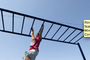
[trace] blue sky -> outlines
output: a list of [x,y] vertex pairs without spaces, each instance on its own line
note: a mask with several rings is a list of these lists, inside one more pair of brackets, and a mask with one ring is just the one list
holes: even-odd
[[[90,6],[89,2],[90,2],[89,0],[85,1],[85,0],[82,1],[78,0],[54,0],[56,1],[48,0],[26,0],[28,1],[24,0],[0,0],[0,8],[4,8],[10,10],[11,10],[22,13],[38,17],[53,21],[68,25],[76,27],[83,29],[83,23],[84,25],[83,21],[87,19],[90,19],[90,11],[89,13],[90,9],[89,6]],[[78,48],[78,46],[74,45],[67,44],[55,42],[44,40],[43,40],[40,45],[39,50],[40,48],[40,51],[36,59],[37,60],[57,60],[55,59],[60,60],[83,60],[80,52]],[[24,52],[28,50],[30,45],[31,39],[30,37],[23,36],[11,34],[3,32],[0,32],[0,60],[23,60],[21,59],[24,53]],[[84,53],[87,60],[89,60],[90,58],[90,47],[89,49],[90,42],[90,38],[84,38],[79,41]],[[16,23],[15,27],[15,31],[20,32],[20,28],[22,19],[22,17],[20,17],[16,16],[15,25]],[[5,20],[6,26],[5,24],[6,29],[10,30],[11,28],[11,21],[10,23],[11,18],[9,17],[12,15],[4,15],[6,16]],[[32,18],[30,21],[27,17],[26,25],[25,23],[24,31],[22,32],[27,33],[28,33],[29,27],[32,25],[28,26],[29,22],[31,23]],[[38,29],[37,24],[34,27],[35,31],[36,34],[37,32],[36,28],[37,29]],[[0,29],[2,29],[1,24],[1,20],[0,23]],[[44,29],[43,35],[46,31]],[[51,35],[47,35],[48,38]],[[47,24],[46,27],[48,27]],[[53,29],[52,31],[54,31]]]

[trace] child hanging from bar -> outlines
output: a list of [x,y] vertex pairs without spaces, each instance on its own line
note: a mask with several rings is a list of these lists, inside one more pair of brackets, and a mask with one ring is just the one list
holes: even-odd
[[35,59],[39,52],[39,45],[42,39],[42,33],[44,28],[44,24],[43,23],[39,34],[38,32],[34,37],[34,32],[33,28],[30,29],[32,30],[31,33],[32,40],[30,46],[29,51],[26,51],[22,59],[27,60],[35,60]]

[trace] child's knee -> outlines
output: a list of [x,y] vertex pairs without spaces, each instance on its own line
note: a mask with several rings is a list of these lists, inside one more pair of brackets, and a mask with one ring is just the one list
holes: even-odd
[[24,59],[26,60],[30,60],[32,59],[28,56]]

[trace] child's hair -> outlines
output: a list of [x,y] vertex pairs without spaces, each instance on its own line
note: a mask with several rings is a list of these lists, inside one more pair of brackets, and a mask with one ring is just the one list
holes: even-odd
[[39,33],[37,33],[38,35],[39,37]]

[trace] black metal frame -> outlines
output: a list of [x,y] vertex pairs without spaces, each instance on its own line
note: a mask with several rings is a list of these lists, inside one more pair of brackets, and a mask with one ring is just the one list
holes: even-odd
[[[31,37],[30,33],[31,35],[31,29],[29,33],[30,34],[23,34],[23,32],[22,34],[24,25],[25,17],[28,17],[34,19],[31,27],[33,27],[35,20],[43,21],[42,25],[43,24],[46,22],[51,23],[51,25],[49,29],[45,35],[46,36],[42,37],[42,39],[47,40],[58,42],[66,43],[75,45],[79,45],[78,46],[80,49],[83,59],[86,60],[85,56],[84,55],[82,50],[78,41],[82,38],[83,38],[83,36],[79,38],[79,39],[74,42],[70,42],[74,40],[72,39],[75,39],[78,35],[79,37],[79,33],[80,34],[85,30],[78,28],[74,27],[63,24],[51,21],[44,19],[32,16],[20,13],[8,10],[0,8],[2,21],[3,30],[0,30],[1,32],[5,32],[19,35]],[[4,12],[12,13],[12,31],[9,31],[5,30],[4,22],[3,13]],[[21,29],[21,33],[15,32],[14,31],[14,17],[15,19],[14,14],[16,14],[22,16],[23,16],[23,20]],[[54,24],[56,25],[60,25],[60,26],[53,36],[50,38],[46,38],[47,35],[49,31],[50,31]],[[58,39],[53,39],[53,38],[62,27],[63,25],[63,27],[67,27],[67,28],[63,33]],[[69,29],[69,28],[74,29],[73,33],[72,31],[71,34],[66,37],[63,41],[59,40]],[[80,32],[68,42],[68,41],[65,40],[72,35],[76,30],[79,30]],[[39,33],[41,29],[42,28],[40,28]]]
[[83,52],[81,47],[79,43],[77,43],[78,46],[80,51],[83,58],[83,60],[87,60],[86,59]]

